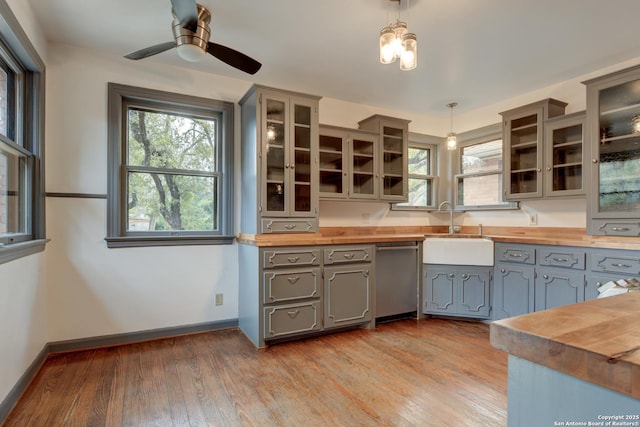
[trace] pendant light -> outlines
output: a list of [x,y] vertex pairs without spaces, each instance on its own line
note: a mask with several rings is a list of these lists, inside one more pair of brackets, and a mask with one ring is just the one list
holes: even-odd
[[453,130],[453,108],[455,108],[458,104],[457,102],[453,102],[446,105],[448,106],[446,107],[450,108],[451,112],[451,125],[449,134],[447,136],[447,149],[450,150],[456,150],[457,148],[457,138],[456,134]]
[[[379,56],[381,64],[390,64],[399,59],[400,65],[400,69],[404,71],[415,69],[417,65],[417,38],[415,34],[408,32],[407,23],[400,20],[399,11],[398,9],[398,18],[395,23],[387,25],[380,30],[379,43]],[[400,10],[401,0],[389,0],[389,1],[398,3]]]

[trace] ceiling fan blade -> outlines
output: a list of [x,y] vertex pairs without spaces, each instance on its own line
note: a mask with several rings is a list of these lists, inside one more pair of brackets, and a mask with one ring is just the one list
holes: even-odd
[[139,50],[124,56],[128,59],[137,60],[142,59],[150,56],[164,52],[172,48],[176,47],[175,41],[167,42],[159,44]]
[[261,63],[238,51],[216,43],[209,42],[207,46],[207,52],[217,58],[231,66],[236,68],[249,74],[255,74],[261,67]]
[[173,13],[181,24],[183,28],[187,29],[193,32],[196,32],[198,23],[198,10],[197,5],[195,0],[171,0]]

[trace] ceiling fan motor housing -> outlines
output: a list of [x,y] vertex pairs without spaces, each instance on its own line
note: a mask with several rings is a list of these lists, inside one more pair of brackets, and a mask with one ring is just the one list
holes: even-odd
[[211,14],[206,8],[199,4],[198,5],[198,21],[196,31],[193,32],[183,27],[182,23],[174,16],[172,28],[173,34],[176,42],[176,46],[187,45],[191,45],[196,46],[206,53],[207,46],[210,36],[210,28],[209,24],[211,20]]

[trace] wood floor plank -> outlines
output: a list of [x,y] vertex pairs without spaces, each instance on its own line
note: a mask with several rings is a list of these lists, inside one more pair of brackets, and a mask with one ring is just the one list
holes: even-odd
[[50,357],[1,427],[77,425],[134,426],[355,426],[506,426],[507,355],[490,346],[488,324],[440,319],[401,320],[379,326],[375,330],[359,329],[276,345],[257,351],[241,332],[233,329],[68,354]]

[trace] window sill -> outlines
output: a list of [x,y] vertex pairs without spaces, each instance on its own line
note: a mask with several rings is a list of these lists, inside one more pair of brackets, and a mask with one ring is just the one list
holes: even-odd
[[233,243],[235,238],[234,236],[182,236],[178,238],[167,236],[154,236],[144,237],[136,236],[134,237],[106,237],[105,240],[108,248],[146,247],[163,246],[178,246],[201,245],[229,245]]
[[49,242],[49,239],[37,239],[8,245],[0,246],[0,264],[1,264],[44,251],[46,243]]

